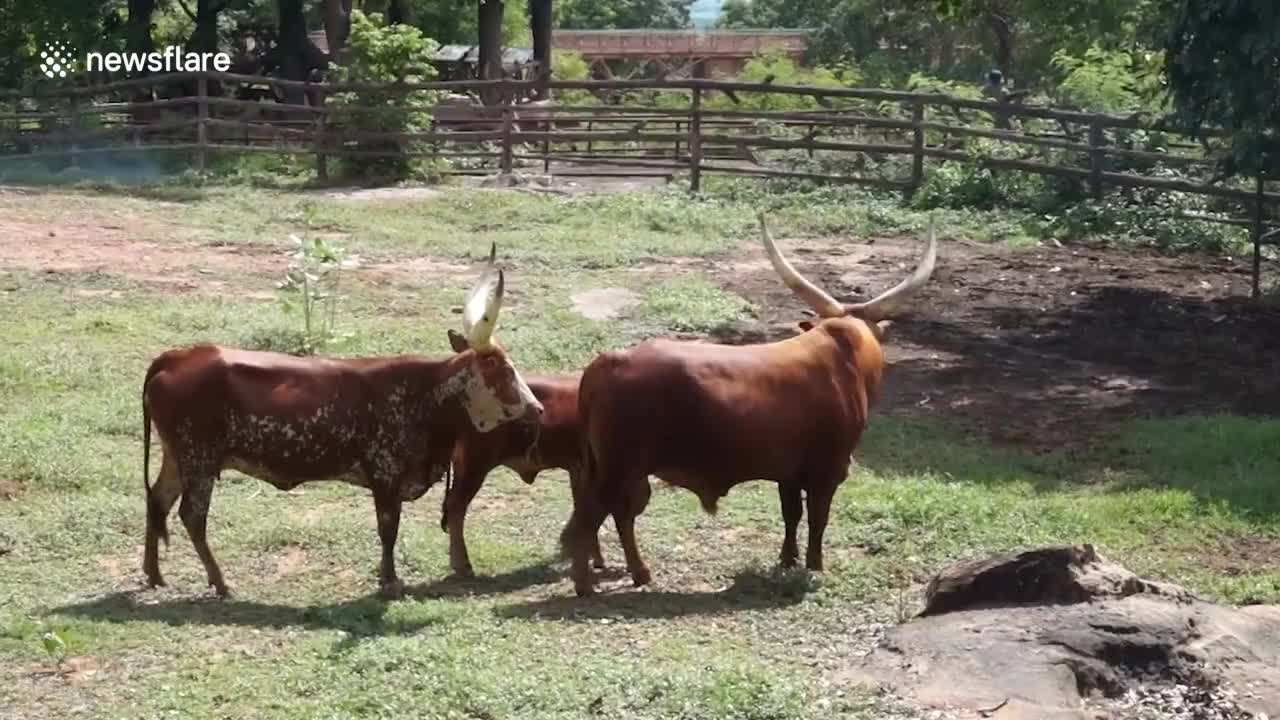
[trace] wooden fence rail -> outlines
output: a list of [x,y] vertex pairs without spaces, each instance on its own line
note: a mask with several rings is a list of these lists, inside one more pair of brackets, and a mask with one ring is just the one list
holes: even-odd
[[[96,85],[34,91],[0,91],[0,172],[12,161],[63,158],[75,165],[81,158],[120,152],[189,152],[195,169],[207,169],[214,154],[267,153],[313,156],[318,179],[328,179],[331,158],[427,157],[448,161],[445,172],[473,174],[512,171],[531,165],[563,175],[661,175],[669,181],[676,173],[688,173],[690,190],[699,191],[705,173],[788,178],[867,185],[914,194],[926,184],[927,161],[964,162],[996,172],[1020,172],[1078,181],[1097,199],[1110,187],[1202,195],[1234,207],[1246,217],[1180,213],[1182,219],[1246,226],[1252,229],[1256,269],[1269,230],[1280,204],[1280,186],[1214,178],[1161,177],[1149,170],[1173,166],[1210,175],[1225,132],[1209,128],[1191,140],[1148,115],[1113,115],[882,89],[795,86],[703,80],[551,81],[551,91],[594,98],[600,105],[576,100],[562,104],[520,103],[535,81],[455,81],[412,84],[310,83],[216,72],[167,74]],[[371,130],[369,118],[395,118],[408,112],[430,119],[425,130]],[[265,87],[281,97],[300,94],[303,105],[245,98],[236,89]],[[440,103],[442,94],[500,97],[497,106]],[[1126,136],[1140,130],[1165,136],[1159,146],[1123,146]],[[783,97],[818,105],[807,109],[751,109]],[[404,98],[404,104],[362,104],[361,94]]]

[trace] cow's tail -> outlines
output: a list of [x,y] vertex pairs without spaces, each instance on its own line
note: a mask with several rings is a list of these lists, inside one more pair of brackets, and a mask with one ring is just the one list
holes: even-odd
[[151,417],[147,392],[150,381],[164,368],[161,359],[157,358],[149,367],[145,376],[142,391],[143,447],[144,452],[143,463],[143,477],[148,527],[148,532],[157,535],[165,542],[166,548],[169,543],[169,536],[167,528],[167,514],[153,498],[152,493],[152,488],[149,482],[149,455],[151,435]]

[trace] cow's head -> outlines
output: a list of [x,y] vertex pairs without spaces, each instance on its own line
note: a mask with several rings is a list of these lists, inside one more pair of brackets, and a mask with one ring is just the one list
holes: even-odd
[[487,432],[510,420],[534,421],[545,410],[517,370],[504,350],[493,337],[504,294],[504,273],[494,266],[496,244],[491,250],[489,268],[468,296],[463,309],[463,334],[448,330],[449,341],[454,351],[464,356],[464,367],[460,372],[462,404],[477,430]]
[[[810,306],[819,319],[843,317],[854,317],[863,320],[877,341],[882,341],[893,317],[904,315],[909,310],[910,298],[928,282],[936,263],[937,247],[933,221],[930,220],[927,245],[921,260],[911,275],[894,286],[868,301],[854,304],[841,303],[819,287],[798,273],[780,253],[770,233],[765,215],[762,211],[759,216],[765,249],[776,272],[790,289]],[[801,329],[808,331],[814,323],[800,322]]]

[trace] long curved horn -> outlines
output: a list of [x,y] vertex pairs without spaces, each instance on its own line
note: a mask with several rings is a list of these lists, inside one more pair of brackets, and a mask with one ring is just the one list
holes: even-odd
[[491,245],[491,250],[490,254],[488,258],[488,265],[492,266],[495,264],[496,254],[496,241],[493,241]]
[[844,316],[845,312],[844,306],[823,290],[799,274],[787,260],[781,255],[772,238],[764,211],[758,214],[761,227],[763,243],[772,265],[776,272],[787,286],[817,313],[819,317],[827,318]]
[[463,323],[464,332],[471,347],[479,352],[489,349],[503,299],[504,291],[504,274],[500,268],[496,275],[496,287],[493,275],[488,276],[470,294],[464,306]]
[[902,312],[911,296],[927,283],[936,264],[937,244],[933,218],[930,217],[928,241],[923,257],[911,275],[893,287],[867,302],[845,305],[847,313],[870,322],[876,322]]

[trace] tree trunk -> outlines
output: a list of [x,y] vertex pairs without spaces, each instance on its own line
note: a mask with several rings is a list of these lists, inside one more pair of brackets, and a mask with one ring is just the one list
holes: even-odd
[[389,0],[387,11],[387,20],[388,24],[410,24],[409,14],[406,5],[405,0]]
[[326,38],[328,45],[329,57],[331,61],[337,62],[342,49],[345,45],[350,33],[350,22],[352,7],[352,0],[325,0],[325,12],[324,21]]
[[126,23],[126,48],[128,52],[145,54],[154,51],[154,46],[150,28],[152,15],[155,9],[156,0],[128,0],[128,17]]
[[[503,75],[501,58],[502,52],[502,23],[504,11],[504,4],[502,0],[480,0],[478,17],[479,41],[478,75],[480,79],[500,79]],[[500,100],[498,93],[486,92],[481,95],[485,104],[493,104]]]
[[533,46],[533,59],[539,79],[535,92],[537,99],[545,99],[548,94],[547,80],[550,78],[551,64],[552,32],[552,0],[529,0],[529,15]]
[[[275,65],[278,77],[291,80],[304,81],[308,79],[312,70],[323,67],[328,59],[311,41],[307,34],[303,4],[303,0],[278,0],[278,37],[275,51]],[[284,92],[283,101],[290,104],[304,104],[305,97],[302,91],[291,89]]]
[[995,13],[989,13],[984,18],[985,22],[992,32],[996,43],[996,67],[1008,77],[1012,76],[1014,56],[1014,39],[1011,17]]

